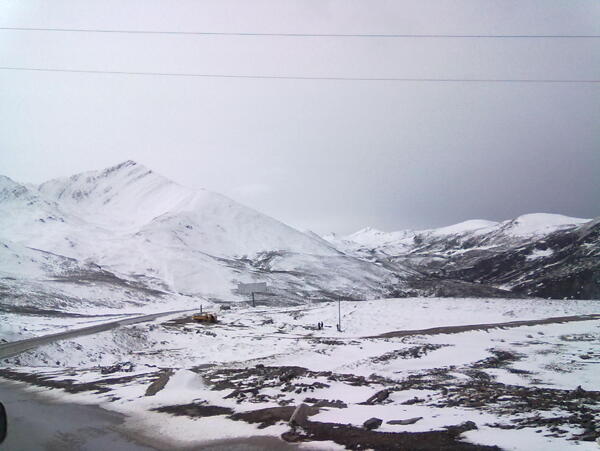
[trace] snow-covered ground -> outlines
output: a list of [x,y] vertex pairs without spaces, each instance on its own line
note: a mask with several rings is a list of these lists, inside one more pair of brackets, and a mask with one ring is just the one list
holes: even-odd
[[[259,423],[232,419],[230,415],[297,405],[309,399],[339,401],[346,407],[321,406],[311,422],[349,424],[358,429],[371,416],[383,419],[379,432],[412,432],[435,431],[470,420],[479,427],[460,436],[473,443],[497,445],[504,449],[598,449],[594,443],[566,439],[584,431],[577,422],[545,423],[541,419],[581,415],[580,406],[598,414],[600,406],[595,396],[572,402],[571,393],[580,385],[586,394],[600,392],[597,365],[600,361],[600,316],[596,320],[470,330],[459,333],[419,333],[402,337],[363,338],[389,332],[447,326],[498,323],[600,313],[600,301],[562,301],[503,299],[430,299],[414,298],[341,303],[342,331],[337,331],[338,303],[321,303],[296,307],[251,307],[240,305],[218,312],[220,321],[215,325],[203,325],[172,317],[51,344],[8,360],[13,369],[45,376],[54,381],[73,379],[79,383],[95,383],[109,390],[103,393],[84,391],[76,395],[60,395],[82,402],[96,403],[129,415],[127,426],[152,438],[153,443],[169,442],[171,446],[193,445],[208,440],[264,435],[279,436],[290,428],[282,420],[258,429]],[[198,406],[226,408],[223,413],[208,416],[159,412],[150,409],[191,404]],[[167,370],[171,378],[155,396],[145,396],[149,384]],[[121,362],[132,362],[133,371],[101,375],[99,369]],[[363,403],[382,389],[390,390],[388,398],[368,406]],[[390,425],[386,421],[423,417],[411,425]],[[523,396],[541,401],[526,408],[518,402]],[[340,447],[326,439],[322,444],[326,449]],[[324,330],[317,330],[317,322],[324,322]],[[288,380],[286,371],[297,371]]]

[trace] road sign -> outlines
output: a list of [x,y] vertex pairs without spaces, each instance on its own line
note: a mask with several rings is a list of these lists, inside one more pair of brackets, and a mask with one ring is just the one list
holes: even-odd
[[238,283],[238,290],[241,294],[264,293],[268,292],[267,282],[262,282],[258,283]]

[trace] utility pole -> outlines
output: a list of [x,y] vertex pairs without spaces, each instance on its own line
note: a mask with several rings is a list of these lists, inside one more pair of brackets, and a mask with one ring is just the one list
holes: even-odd
[[254,308],[255,306],[255,294],[253,290],[252,295],[252,304]]
[[341,323],[341,297],[338,297],[338,331],[342,332]]

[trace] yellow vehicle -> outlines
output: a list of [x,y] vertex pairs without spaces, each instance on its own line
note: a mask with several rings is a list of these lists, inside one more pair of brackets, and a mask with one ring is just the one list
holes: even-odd
[[192,316],[192,320],[197,322],[216,323],[217,321],[217,315],[212,313],[200,313],[202,314],[197,314]]

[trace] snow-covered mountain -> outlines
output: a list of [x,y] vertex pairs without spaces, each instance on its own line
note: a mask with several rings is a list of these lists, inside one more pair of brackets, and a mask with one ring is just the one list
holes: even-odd
[[[393,268],[400,268],[413,274],[409,279],[409,285],[427,293],[439,295],[468,295],[473,293],[473,286],[461,286],[465,283],[508,290],[519,295],[561,298],[595,298],[600,296],[600,220],[581,219],[554,214],[536,213],[501,222],[472,220],[441,228],[418,231],[408,230],[388,233],[368,228],[345,237],[328,236],[329,241],[344,252]],[[453,287],[449,283],[458,284]]]
[[[108,283],[106,275],[110,274],[131,292],[132,287],[150,290],[154,293],[173,294],[228,300],[241,298],[235,291],[238,282],[267,281],[275,293],[288,299],[319,298],[343,294],[359,296],[384,296],[403,283],[398,274],[341,252],[317,235],[304,233],[221,195],[204,190],[193,190],[182,186],[130,160],[113,167],[49,181],[38,186],[24,186],[5,177],[0,178],[0,241],[6,245],[0,250],[1,270],[10,277],[39,282],[42,273],[53,282],[60,278],[64,292],[67,280],[73,285],[62,297],[72,296],[78,282]],[[29,259],[26,266],[16,262],[20,259]],[[53,256],[51,264],[46,263],[48,254]]]
[[521,216],[515,219],[499,222],[484,220],[469,220],[456,224],[435,229],[419,230],[404,230],[393,232],[384,232],[368,227],[345,237],[339,238],[330,235],[327,237],[331,243],[343,248],[360,249],[374,249],[384,252],[395,249],[397,254],[400,250],[409,250],[414,248],[416,242],[443,240],[460,238],[466,240],[476,237],[484,237],[488,243],[524,240],[545,236],[556,231],[569,229],[591,221],[588,219],[574,218],[556,214],[536,213]]
[[487,296],[536,295],[555,297],[591,297],[597,292],[599,222],[539,213],[501,222],[473,220],[442,228],[418,231],[383,232],[368,228],[346,237],[329,236],[325,239],[309,231],[302,232],[214,192],[188,189],[130,160],[114,167],[53,180],[37,186],[21,184],[0,175],[0,307],[82,311],[92,306],[107,308],[166,303],[182,305],[204,299],[231,301],[245,299],[236,289],[239,282],[268,282],[271,293],[268,302],[303,302],[345,296],[355,298],[419,295],[455,296]]

